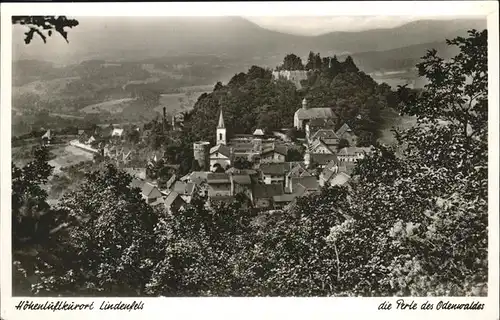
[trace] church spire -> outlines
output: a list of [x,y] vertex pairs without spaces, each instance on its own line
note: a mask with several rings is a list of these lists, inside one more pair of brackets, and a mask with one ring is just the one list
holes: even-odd
[[218,124],[217,128],[225,128],[225,126],[223,116],[222,110],[221,108],[218,122]]

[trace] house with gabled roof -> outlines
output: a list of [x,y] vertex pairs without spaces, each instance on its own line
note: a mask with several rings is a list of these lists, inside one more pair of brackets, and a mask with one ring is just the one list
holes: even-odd
[[[313,146],[320,143],[333,152],[336,152],[337,148],[339,144],[340,138],[338,137],[333,129],[320,129],[314,133],[308,140],[310,146]],[[322,153],[320,152],[314,152],[317,153]]]
[[257,184],[253,186],[253,204],[255,208],[265,209],[266,208],[273,208],[273,197],[280,196],[284,194],[284,190],[282,184]]
[[266,184],[272,184],[277,183],[281,184],[284,182],[287,166],[285,163],[264,163],[259,166],[259,170],[261,174],[260,179]]
[[289,190],[290,189],[291,179],[294,178],[298,178],[308,176],[313,176],[313,175],[306,167],[303,163],[293,163],[290,171],[287,172],[285,176],[285,190]]
[[340,162],[356,162],[360,159],[363,159],[366,155],[371,153],[372,151],[372,147],[347,147],[340,149],[337,155],[337,156]]
[[122,137],[124,130],[125,129],[117,128],[113,128],[111,135],[113,137]]
[[225,173],[210,173],[207,175],[208,193],[209,198],[220,196],[229,196],[227,197],[233,196],[232,189],[232,185],[231,180],[229,175]]
[[153,203],[163,196],[162,195],[156,186],[148,182],[145,182],[142,187],[141,192],[142,196],[146,201],[148,203]]
[[265,134],[263,130],[263,129],[258,128],[253,132],[253,136],[261,137],[265,135]]
[[231,187],[231,191],[232,195],[243,194],[251,201],[253,202],[253,197],[252,188],[253,182],[250,176],[246,174],[236,174],[234,175],[230,175]]
[[334,186],[342,186],[348,184],[348,183],[351,178],[347,173],[343,172],[339,172],[333,176],[332,179],[329,180],[329,185]]
[[173,186],[171,191],[174,192],[178,193],[181,197],[186,203],[190,203],[194,194],[196,189],[196,185],[192,182],[188,182],[176,181],[174,185]]
[[306,140],[310,141],[312,136],[319,130],[334,129],[336,124],[334,118],[317,118],[309,120],[305,124],[305,130]]
[[181,196],[181,195],[174,191],[171,191],[164,201],[165,208],[169,214],[174,214],[176,213],[183,208],[186,204],[184,200]]
[[321,139],[316,139],[310,144],[309,149],[312,154],[333,154],[335,153],[335,149],[330,148],[329,146],[324,143]]
[[286,158],[288,149],[285,145],[272,144],[271,146],[263,148],[263,149],[260,155],[260,163],[268,163],[273,162],[278,163],[282,163],[286,161]]
[[306,153],[306,157],[308,155],[309,159],[307,164],[308,167],[313,164],[314,164],[319,168],[324,168],[329,162],[334,161],[338,161],[337,155],[333,153],[334,154],[310,154]]
[[341,139],[348,141],[349,145],[351,146],[355,146],[357,141],[357,137],[353,131],[346,122],[336,131],[337,136]]
[[303,194],[298,194],[297,192],[303,188],[296,189],[300,186],[303,187],[304,191],[316,191],[320,189],[320,186],[318,180],[315,176],[302,176],[304,177],[300,177],[292,178],[291,181],[289,189],[289,193],[294,194],[298,195],[296,196],[300,196]]
[[48,129],[42,137],[41,140],[42,138],[43,143],[48,144],[50,144],[52,139],[53,138],[52,133],[50,129]]

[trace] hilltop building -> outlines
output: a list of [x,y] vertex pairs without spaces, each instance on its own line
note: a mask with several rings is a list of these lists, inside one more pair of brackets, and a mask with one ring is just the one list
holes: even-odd
[[282,78],[283,78],[294,83],[298,89],[302,89],[301,81],[306,80],[307,80],[308,76],[308,71],[304,70],[281,70],[279,71],[274,71],[273,70],[272,75],[275,80]]

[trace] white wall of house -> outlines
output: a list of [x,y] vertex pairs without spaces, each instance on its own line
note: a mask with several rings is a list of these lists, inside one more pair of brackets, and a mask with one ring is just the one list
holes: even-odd
[[280,154],[276,152],[271,152],[261,156],[261,163],[281,163],[285,162],[285,155]]
[[311,150],[311,153],[316,154],[333,154],[332,150],[329,149],[329,148],[322,144],[318,144],[316,147]]
[[284,180],[284,176],[282,175],[269,175],[263,174],[263,180],[264,184],[282,183]]

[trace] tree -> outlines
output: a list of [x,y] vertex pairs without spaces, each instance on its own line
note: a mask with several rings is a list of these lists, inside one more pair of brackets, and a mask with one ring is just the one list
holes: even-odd
[[[447,64],[432,51],[427,54],[419,65],[420,73],[430,81],[421,94],[403,100],[402,111],[415,115],[418,120],[416,127],[397,132],[398,146],[389,148],[379,146],[374,154],[359,161],[354,173],[357,178],[352,187],[349,217],[346,223],[333,226],[329,241],[338,248],[340,268],[344,271],[338,293],[345,295],[485,295],[487,288],[487,241],[488,237],[487,190],[487,137],[484,129],[464,129],[465,119],[474,123],[475,128],[486,128],[487,103],[486,42],[486,31],[480,33],[472,30],[467,38],[457,38],[447,42],[459,47],[460,53]],[[465,110],[475,110],[470,121]]]
[[217,163],[215,164],[214,165],[215,171],[213,172],[218,173],[224,173],[225,171],[223,167],[218,163]]
[[297,130],[295,127],[289,130],[288,129],[287,136],[293,141],[295,141],[300,138],[305,138],[305,132],[302,130]]
[[64,16],[12,16],[12,24],[18,24],[23,25],[28,27],[29,29],[25,34],[26,36],[24,40],[26,44],[29,44],[33,38],[35,34],[39,35],[45,44],[48,38],[46,37],[51,37],[54,31],[58,33],[68,42],[68,35],[66,30],[65,32],[65,28],[72,28],[78,26],[79,22],[74,19],[69,19]]
[[48,164],[49,152],[47,147],[42,146],[33,148],[33,160],[21,169],[12,165],[12,244],[13,266],[13,294],[29,295],[33,279],[40,270],[45,270],[45,264],[57,260],[56,256],[63,240],[65,228],[72,222],[64,213],[49,207],[47,200],[47,193],[43,187],[52,173],[53,167]]
[[349,141],[345,139],[340,139],[339,142],[337,149],[340,150],[345,147],[349,147],[350,145],[349,146]]
[[252,163],[246,159],[241,157],[239,157],[235,159],[234,163],[234,167],[238,169],[251,169],[252,167]]
[[93,295],[129,295],[136,296],[145,294],[145,286],[149,278],[158,253],[155,248],[155,228],[160,214],[142,200],[139,190],[130,187],[131,177],[125,173],[118,171],[113,165],[108,165],[106,169],[88,174],[87,179],[78,190],[71,193],[62,200],[60,208],[77,222],[72,226],[66,244],[67,248],[63,266],[48,266],[35,288],[38,293],[50,292],[62,294]]
[[[485,125],[487,117],[487,73],[488,69],[487,58],[487,30],[480,32],[471,29],[468,38],[458,37],[452,40],[447,40],[447,44],[459,47],[460,53],[448,62],[438,56],[436,50],[431,50],[423,57],[423,61],[417,65],[420,76],[424,76],[429,80],[429,84],[425,86],[425,90],[419,95],[402,96],[403,104],[402,112],[410,115],[426,114],[430,121],[441,120],[451,122],[452,125],[459,127],[463,137],[469,139],[481,137],[486,134],[487,129]],[[398,92],[403,93],[402,87]]]
[[351,56],[349,54],[342,65],[345,72],[358,72],[359,70],[355,64]]
[[193,159],[191,167],[191,171],[199,171],[203,168],[201,168],[199,162],[195,159]]
[[285,56],[283,62],[282,66],[280,68],[283,70],[292,70],[290,71],[297,70],[303,70],[304,68],[301,58],[292,53]]
[[139,131],[134,128],[130,130],[126,133],[126,138],[130,143],[137,144],[140,140],[140,135]]
[[314,67],[315,59],[315,55],[313,51],[310,51],[308,57],[307,64],[306,62],[305,68],[306,70],[310,70],[315,69]]
[[299,150],[295,149],[288,149],[286,157],[286,161],[288,162],[301,161],[303,160],[303,155]]
[[203,198],[194,197],[182,214],[174,215],[161,221],[156,230],[157,247],[164,248],[160,255],[162,261],[155,266],[153,275],[148,285],[148,293],[152,295],[177,296],[244,296],[248,291],[253,279],[248,277],[249,272],[243,265],[246,260],[244,253],[253,246],[251,219],[255,216],[250,212],[242,208],[242,202],[237,200],[230,204],[218,204],[209,209],[205,206]]

